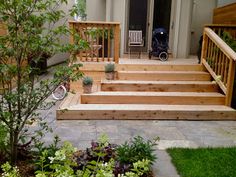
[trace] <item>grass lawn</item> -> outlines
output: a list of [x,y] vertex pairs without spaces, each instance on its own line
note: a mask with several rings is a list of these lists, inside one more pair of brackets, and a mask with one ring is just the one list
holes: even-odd
[[176,148],[168,149],[167,151],[171,157],[172,158],[172,162],[175,166],[178,172],[181,177],[236,177],[236,147],[232,147],[228,148],[200,148],[196,149]]

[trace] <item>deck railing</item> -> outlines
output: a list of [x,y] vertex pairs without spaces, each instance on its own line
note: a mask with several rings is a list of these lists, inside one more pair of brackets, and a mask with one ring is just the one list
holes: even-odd
[[219,86],[226,96],[225,106],[226,105],[231,106],[233,90],[234,81],[235,73],[236,57],[236,53],[223,41],[219,35],[221,35],[223,31],[223,30],[227,29],[227,31],[231,33],[232,37],[234,33],[236,32],[226,26],[224,28],[220,28],[220,25],[216,25],[213,27],[205,27],[204,30],[203,40],[202,55],[202,62],[210,73]]
[[[83,22],[70,21],[69,24],[71,30],[75,32],[84,40],[88,42],[88,46],[89,47],[84,50],[80,50],[78,54],[77,53],[77,57],[80,61],[87,62],[92,61],[94,62],[113,61],[116,63],[120,62],[119,61],[120,43],[120,23],[112,22],[91,22],[87,21]],[[72,36],[71,34],[70,39],[71,44],[74,44],[75,40],[73,34]]]

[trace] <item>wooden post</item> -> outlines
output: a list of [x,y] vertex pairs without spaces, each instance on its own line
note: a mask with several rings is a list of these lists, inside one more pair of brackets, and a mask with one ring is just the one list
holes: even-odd
[[206,41],[208,41],[207,38],[208,38],[206,32],[205,34],[205,30],[204,29],[203,39],[202,48],[201,55],[201,59],[200,63],[202,64],[202,60],[203,58],[206,59],[207,49],[208,42]]
[[116,24],[115,27],[114,32],[115,30],[114,34],[115,32],[114,37],[114,59],[115,63],[119,63],[119,59],[120,45],[120,24]]
[[226,100],[225,105],[227,106],[231,106],[232,97],[233,93],[234,80],[235,74],[235,61],[232,59],[230,59],[229,71],[228,72],[227,87]]

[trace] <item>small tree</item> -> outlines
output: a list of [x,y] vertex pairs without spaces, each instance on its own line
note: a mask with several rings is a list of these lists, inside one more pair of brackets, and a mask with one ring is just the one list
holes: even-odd
[[35,110],[40,109],[46,109],[52,104],[45,101],[54,89],[62,82],[69,79],[74,80],[81,77],[81,72],[75,72],[75,69],[78,69],[79,65],[72,64],[58,68],[56,71],[53,79],[48,79],[40,81],[40,83],[36,84],[35,80],[37,69],[30,64],[33,63],[37,63],[45,53],[51,55],[52,55],[59,51],[64,52],[68,51],[72,53],[71,58],[67,61],[70,62],[75,56],[77,51],[86,46],[86,42],[82,41],[77,37],[75,42],[80,45],[60,44],[60,37],[63,35],[68,35],[69,31],[65,25],[61,25],[55,24],[60,20],[65,17],[64,11],[58,10],[60,5],[67,2],[67,0],[0,0],[0,19],[5,24],[9,34],[0,37],[0,85],[3,89],[3,90],[0,96],[0,124],[4,125],[8,133],[7,134],[8,139],[7,142],[8,149],[5,150],[9,155],[11,162],[15,163],[17,159],[18,146],[25,138],[29,139],[33,137],[25,137],[26,127],[27,122],[32,121],[36,117],[42,120]]

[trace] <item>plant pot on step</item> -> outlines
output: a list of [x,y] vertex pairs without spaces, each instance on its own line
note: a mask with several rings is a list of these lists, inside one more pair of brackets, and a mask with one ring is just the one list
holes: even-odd
[[115,76],[115,72],[108,72],[110,73],[105,73],[105,76],[107,80],[114,80]]
[[107,80],[114,80],[115,76],[115,64],[111,63],[107,63],[109,64],[105,65],[105,75]]
[[83,92],[87,94],[92,93],[92,91],[93,79],[90,77],[87,76],[83,78]]
[[83,85],[83,92],[87,94],[92,93],[92,85]]

